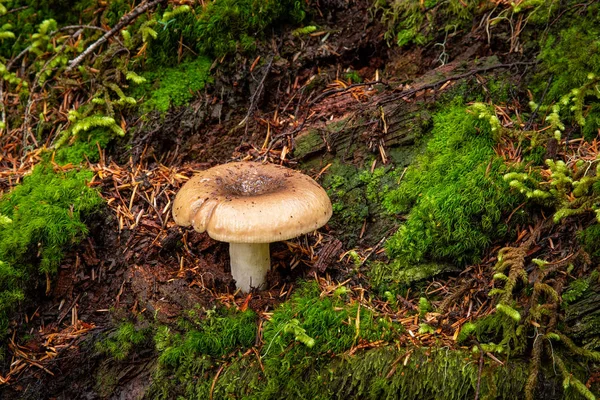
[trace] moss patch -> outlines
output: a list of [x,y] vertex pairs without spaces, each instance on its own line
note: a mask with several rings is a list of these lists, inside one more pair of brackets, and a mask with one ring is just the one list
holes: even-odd
[[178,58],[173,56],[183,44],[186,49],[192,49],[197,54],[202,54],[212,57],[221,57],[229,53],[253,50],[257,39],[262,39],[274,29],[287,23],[300,23],[305,17],[305,3],[298,0],[221,0],[208,2],[204,5],[197,6],[191,12],[181,13],[165,20],[160,20],[157,32],[157,36],[150,47],[149,60],[159,65],[173,65]]
[[[213,398],[226,398],[229,393],[235,393],[244,398],[279,398],[284,394],[295,396],[301,389],[298,385],[308,373],[314,373],[336,356],[361,343],[378,341],[391,341],[402,327],[385,318],[380,317],[349,298],[349,289],[340,286],[333,294],[322,296],[320,288],[313,282],[302,285],[289,300],[274,311],[269,320],[263,322],[262,349],[249,353],[255,361],[258,357],[265,372],[242,364],[245,358],[239,354],[255,344],[257,329],[256,315],[251,312],[227,312],[216,319],[218,325],[212,326],[212,316],[200,325],[198,330],[190,331],[182,335],[170,333],[164,329],[157,336],[157,348],[160,353],[161,365],[156,374],[151,393],[154,398],[170,398],[175,393],[188,397],[208,398],[213,375],[220,366],[227,366],[227,376]],[[306,393],[307,398],[323,398],[310,395],[322,388],[317,384]],[[189,380],[193,376],[200,378],[195,380]],[[230,360],[235,362],[229,367]]]
[[518,206],[518,197],[510,194],[508,185],[502,178],[506,168],[501,158],[495,155],[493,147],[495,143],[492,130],[488,123],[479,119],[462,105],[455,105],[434,115],[434,126],[424,154],[410,167],[397,188],[384,195],[384,203],[389,213],[406,214],[408,219],[387,242],[386,247],[389,256],[394,262],[389,276],[393,279],[403,269],[425,262],[449,262],[459,265],[476,262],[491,242],[508,234],[508,227],[502,222],[502,216]]
[[[288,376],[286,381],[271,381],[269,375],[275,372],[263,360],[264,374],[256,356],[239,357],[230,365],[225,365],[213,389],[213,398],[236,398],[269,400],[274,399],[313,399],[322,400],[355,398],[366,399],[411,399],[458,399],[473,398],[477,380],[478,364],[469,353],[445,348],[400,349],[386,346],[374,350],[360,351],[355,356],[318,357],[307,354],[300,365],[294,365],[294,376]],[[508,369],[489,364],[484,367],[480,387],[480,399],[521,399],[527,376],[527,365],[513,360]],[[194,392],[194,398],[208,398],[214,375],[209,375],[204,382],[204,390]]]
[[395,1],[387,0],[377,0],[373,7],[381,17],[381,21],[388,29],[384,37],[391,43],[395,43],[399,46],[405,46],[411,44],[424,45],[439,35],[440,31],[454,31],[460,28],[466,27],[471,20],[481,2],[470,0],[466,1],[458,0],[441,1],[433,0],[422,1],[418,0]]
[[582,86],[587,80],[588,73],[600,71],[600,42],[598,38],[600,34],[600,27],[595,23],[600,8],[597,4],[585,9],[587,17],[579,18],[577,24],[573,24],[555,33],[549,35],[547,40],[543,44],[538,58],[542,61],[543,67],[537,75],[534,87],[540,97],[547,84],[548,79],[553,76],[545,100],[556,101],[575,88]]
[[212,62],[207,57],[200,57],[194,60],[184,62],[175,67],[153,70],[143,73],[146,82],[135,87],[134,96],[139,97],[145,96],[140,106],[143,112],[157,110],[163,113],[173,106],[175,107],[184,105],[194,98],[196,92],[204,89],[206,83],[210,81],[209,70]]
[[116,360],[121,361],[126,359],[135,347],[142,344],[148,339],[151,328],[147,327],[137,326],[132,322],[122,322],[113,333],[112,333],[105,339],[96,342],[96,350],[101,353],[107,354]]
[[[339,231],[338,237],[345,241],[347,246],[351,247],[355,245],[362,227],[365,222],[369,223],[372,229],[369,230],[376,235],[379,241],[381,232],[389,230],[394,220],[387,215],[381,205],[384,195],[390,188],[395,186],[398,178],[398,172],[391,167],[379,167],[372,172],[366,168],[358,168],[352,165],[344,163],[334,159],[323,180],[323,186],[327,191],[331,199],[334,213],[329,225]],[[364,165],[371,165],[368,160]]]
[[312,130],[305,132],[295,138],[294,156],[301,159],[314,152],[321,151],[324,147],[324,143],[322,138],[320,134],[315,130]]
[[0,231],[0,301],[0,337],[6,332],[8,314],[19,300],[23,299],[27,282],[35,281],[40,274],[51,274],[55,273],[64,255],[64,250],[82,239],[88,231],[82,218],[96,209],[103,202],[96,191],[85,184],[93,176],[91,171],[56,172],[49,164],[41,164],[36,167],[31,175],[25,178],[22,184],[0,199],[0,214],[6,218],[2,224]]
[[580,243],[583,247],[587,253],[595,259],[600,259],[600,224],[596,223],[579,232],[578,233],[578,238]]
[[98,149],[105,149],[114,136],[111,131],[96,128],[88,131],[81,131],[76,137],[75,141],[67,146],[60,147],[56,152],[54,159],[56,162],[62,165],[70,164],[77,165],[86,160],[86,159],[92,162],[98,162],[100,155]]

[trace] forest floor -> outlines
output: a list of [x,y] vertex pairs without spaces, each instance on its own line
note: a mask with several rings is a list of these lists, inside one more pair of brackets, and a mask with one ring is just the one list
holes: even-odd
[[[554,260],[555,270],[584,257],[576,233],[592,223],[589,215],[575,215],[568,224],[550,224],[550,216],[539,215],[513,227],[515,235],[488,243],[478,261],[465,266],[445,265],[434,274],[400,287],[390,298],[370,276],[371,264],[394,261],[384,245],[406,219],[406,214],[388,215],[369,198],[370,181],[360,181],[340,195],[333,176],[344,174],[347,183],[365,170],[373,174],[381,167],[399,183],[416,157],[423,153],[435,105],[476,86],[490,100],[498,79],[522,91],[494,108],[502,124],[509,126],[525,85],[539,62],[527,52],[515,51],[515,34],[490,36],[482,26],[446,36],[442,44],[404,47],[388,46],[387,27],[374,17],[372,1],[326,1],[313,5],[313,32],[299,36],[289,27],[259,43],[253,56],[217,59],[211,67],[213,82],[185,105],[169,108],[167,112],[126,113],[118,123],[132,133],[99,149],[98,159],[81,164],[94,173],[87,186],[98,190],[104,205],[85,220],[89,232],[84,239],[68,248],[54,276],[40,275],[28,301],[11,316],[11,333],[6,339],[7,350],[0,368],[0,398],[49,399],[102,398],[129,399],[161,397],[148,391],[156,378],[160,353],[149,338],[129,346],[123,359],[99,348],[99,343],[117,335],[124,321],[135,321],[135,330],[155,332],[157,325],[179,330],[181,317],[195,310],[229,309],[238,313],[255,312],[257,332],[252,346],[227,349],[209,369],[195,368],[188,379],[206,381],[211,396],[228,392],[217,385],[227,366],[252,358],[264,372],[259,352],[268,351],[275,338],[267,343],[261,330],[281,305],[289,304],[305,280],[315,282],[321,299],[335,297],[341,287],[348,291],[348,303],[356,307],[356,336],[341,358],[363,357],[380,348],[406,349],[386,364],[384,378],[389,380],[418,353],[417,349],[433,348],[466,352],[458,357],[475,367],[476,382],[463,395],[479,397],[483,366],[492,370],[512,365],[513,360],[476,340],[466,344],[457,340],[465,324],[499,313],[491,296],[501,248],[517,249],[522,259]],[[242,160],[272,162],[303,171],[324,185],[340,206],[329,225],[308,236],[271,245],[272,269],[268,276],[268,289],[246,294],[237,291],[229,271],[228,245],[174,223],[170,210],[176,192],[195,173],[219,164]],[[0,158],[0,190],[7,194],[44,159],[44,146],[22,153],[23,129],[4,133]],[[393,338],[359,337],[361,308],[395,325]],[[545,148],[548,158],[575,153],[594,160],[596,141],[571,141],[559,149]],[[509,164],[523,156],[515,140],[499,140],[494,151]],[[550,379],[532,382],[544,398],[564,398],[561,377],[558,384]],[[501,223],[508,225],[524,207],[524,202],[502,216]],[[586,366],[587,389],[597,384],[597,368]],[[78,170],[79,165],[51,162],[56,173]],[[536,341],[513,361],[527,362],[535,351]],[[353,189],[367,212],[352,210]],[[72,106],[65,101],[57,112],[65,115]],[[545,123],[536,121],[529,129],[543,131]],[[526,305],[530,298],[523,294],[517,300]],[[586,261],[585,274],[596,268]],[[582,277],[585,272],[573,272],[572,278]]]

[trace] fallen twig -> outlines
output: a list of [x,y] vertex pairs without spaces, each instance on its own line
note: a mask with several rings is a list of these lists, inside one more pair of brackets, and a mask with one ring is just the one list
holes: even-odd
[[296,128],[292,134],[299,132],[303,129],[306,122],[308,118],[310,112],[310,108],[320,100],[326,97],[336,94],[345,92],[357,87],[368,86],[378,84],[382,84],[386,85],[388,84],[380,80],[379,80],[369,82],[353,84],[347,86],[343,88],[328,90],[322,93],[316,97],[310,102],[306,108],[305,114],[300,125]]
[[479,350],[479,364],[477,380],[475,395],[474,399],[477,400],[479,399],[480,390],[481,378],[483,369],[484,361],[484,353],[482,348],[478,341],[477,346]]
[[361,262],[359,266],[360,269],[375,251],[383,244],[390,235],[398,229],[397,225],[395,227],[388,231],[388,232],[369,252]]
[[220,375],[224,368],[227,364],[225,363],[223,364],[222,364],[220,368],[219,368],[211,385],[209,397],[209,400],[213,400],[213,394],[215,386]]
[[249,133],[248,132],[249,124],[249,120],[253,112],[256,107],[256,103],[262,92],[264,88],[264,83],[270,71],[273,61],[274,57],[272,55],[269,61],[266,66],[265,71],[261,80],[258,86],[255,91],[251,97],[250,101],[250,105],[246,114],[245,118],[241,121],[240,125],[245,124],[245,134]]
[[69,66],[67,67],[66,72],[70,72],[76,67],[90,54],[107,41],[124,27],[128,25],[138,17],[149,9],[157,5],[166,1],[167,0],[154,0],[140,5],[128,14],[124,15],[121,19],[112,29],[107,32],[78,56],[69,62]]
[[509,68],[520,65],[533,65],[537,63],[537,60],[532,62],[518,62],[507,64],[498,64],[474,69],[464,73],[444,78],[429,84],[424,85],[411,89],[403,91],[396,95],[393,95],[386,99],[381,100],[377,105],[382,105],[390,103],[415,94],[418,92],[429,89],[433,89],[448,82],[463,79],[479,73],[486,72],[496,69]]
[[530,130],[533,123],[545,98],[550,86],[553,79],[553,76],[551,75],[548,80],[544,91],[535,109],[531,115],[524,129],[526,131]]

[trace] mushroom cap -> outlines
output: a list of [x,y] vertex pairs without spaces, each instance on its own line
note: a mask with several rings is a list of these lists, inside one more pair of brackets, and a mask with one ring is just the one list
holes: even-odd
[[332,215],[332,206],[327,194],[319,184],[307,175],[278,165],[253,162],[233,162],[208,169],[192,177],[178,192],[173,205],[173,216],[176,223],[183,226],[193,226],[197,232],[206,232],[215,240],[233,243],[268,243],[292,238],[313,231],[324,225]]

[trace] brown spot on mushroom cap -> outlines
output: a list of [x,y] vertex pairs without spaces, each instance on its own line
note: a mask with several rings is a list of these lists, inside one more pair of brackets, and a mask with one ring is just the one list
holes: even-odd
[[292,238],[312,231],[324,225],[332,215],[331,203],[324,189],[310,177],[299,172],[277,165],[252,162],[235,162],[214,167],[197,174],[182,187],[175,199],[173,209],[173,216],[176,223],[185,226],[193,225],[194,229],[200,232],[207,231],[212,238],[225,242],[242,243],[268,243]]

